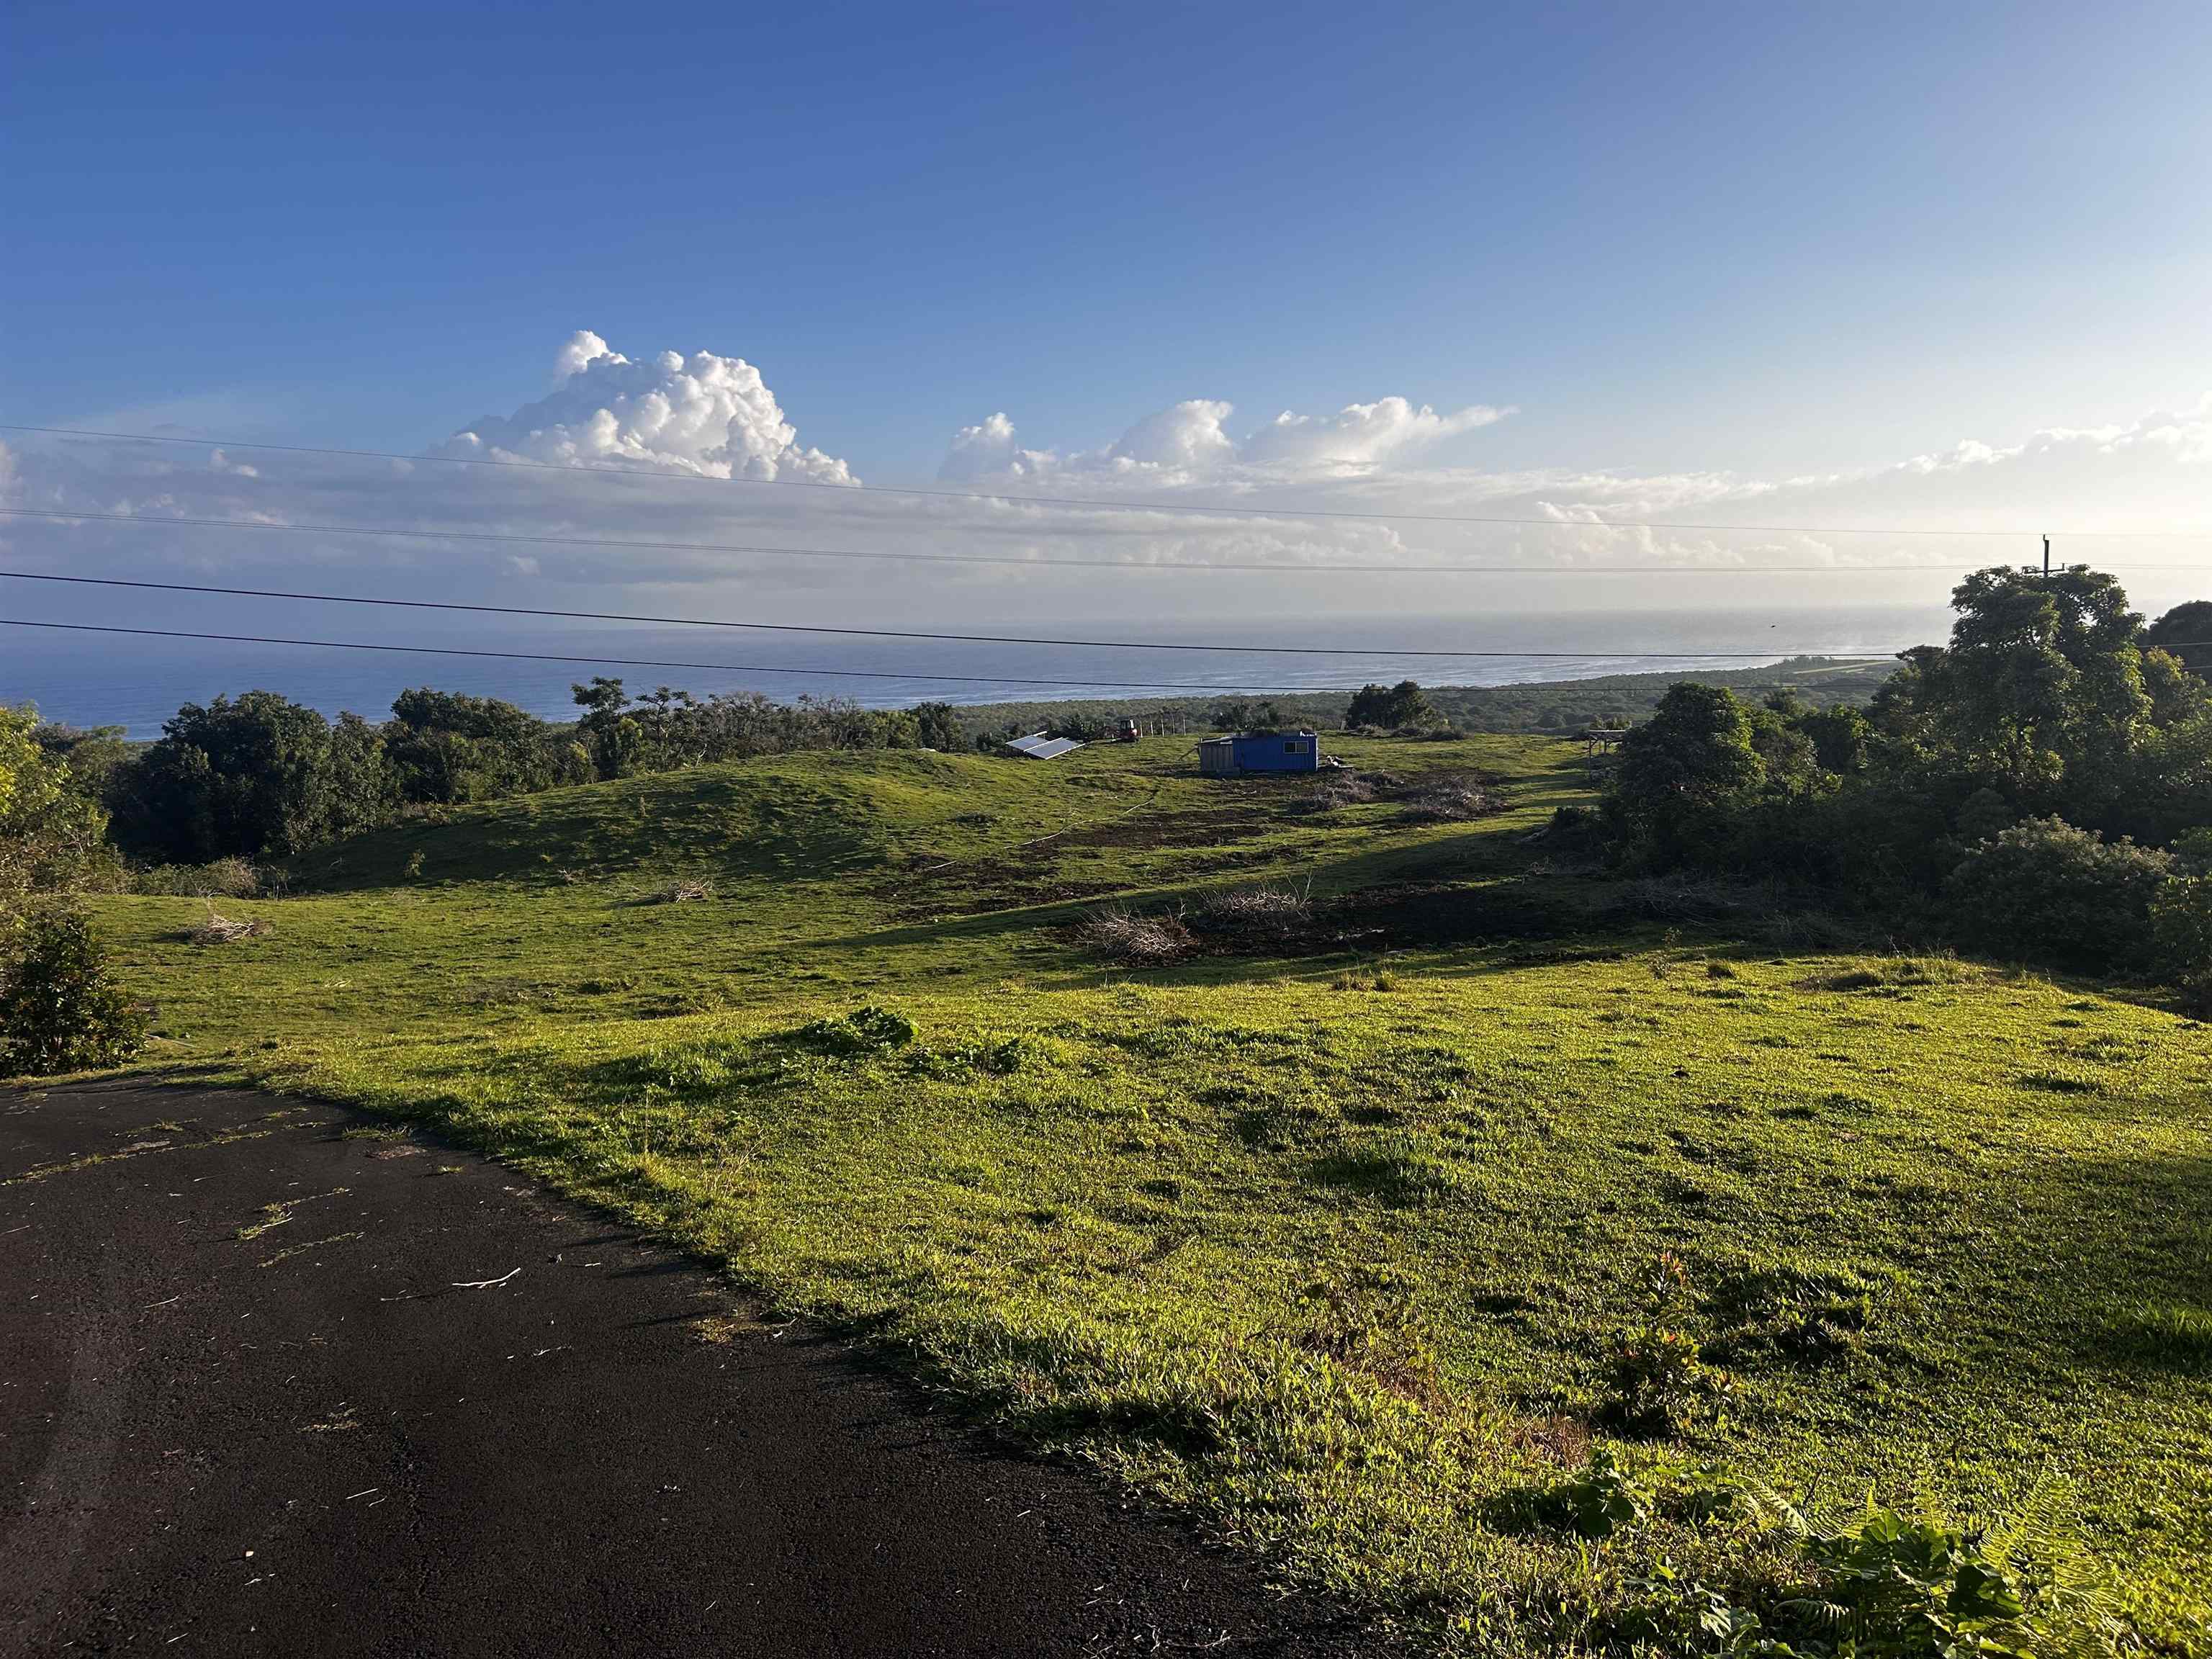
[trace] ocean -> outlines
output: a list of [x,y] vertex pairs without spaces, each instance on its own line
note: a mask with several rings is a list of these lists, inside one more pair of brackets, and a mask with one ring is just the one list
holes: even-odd
[[[1205,649],[1124,650],[1069,645],[993,645],[653,626],[470,626],[355,615],[317,627],[306,618],[271,629],[300,638],[400,641],[463,649],[554,653],[590,660],[552,662],[68,633],[0,629],[0,703],[34,703],[46,719],[81,726],[121,726],[131,738],[152,738],[181,705],[258,688],[279,692],[333,715],[343,709],[381,718],[400,690],[420,685],[507,699],[547,718],[571,716],[570,685],[598,673],[621,677],[634,691],[665,684],[702,695],[754,690],[778,699],[841,696],[873,707],[902,707],[927,698],[963,703],[1290,692],[1413,678],[1427,684],[1491,685],[1576,679],[1619,673],[1748,666],[1791,655],[1880,656],[1947,637],[1949,615],[1940,607],[1323,617],[1231,623],[1207,619],[961,621],[951,631],[1182,644],[1329,644],[1353,653],[1324,658]],[[616,657],[698,665],[621,666]],[[1459,659],[1421,653],[1456,650],[1502,654]]]

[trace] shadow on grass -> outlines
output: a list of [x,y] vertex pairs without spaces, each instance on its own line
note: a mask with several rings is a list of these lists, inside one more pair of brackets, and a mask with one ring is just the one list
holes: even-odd
[[356,836],[305,854],[291,866],[295,892],[343,895],[386,887],[453,881],[553,884],[659,867],[707,871],[725,878],[804,878],[880,866],[886,855],[884,831],[860,779],[851,787],[825,788],[763,772],[677,772],[476,805],[436,809],[407,823]]

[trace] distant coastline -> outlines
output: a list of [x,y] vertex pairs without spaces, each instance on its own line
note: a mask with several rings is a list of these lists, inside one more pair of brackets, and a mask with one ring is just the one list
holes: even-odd
[[[1351,687],[1411,678],[1441,690],[1447,711],[1486,708],[1494,720],[1538,699],[1521,688],[1577,684],[1577,703],[1609,691],[1639,705],[1648,687],[1687,676],[1741,686],[1765,682],[1783,661],[1875,664],[1877,681],[1896,649],[1945,637],[1942,617],[1882,608],[1856,612],[1587,613],[1519,617],[1322,617],[1235,625],[1179,617],[1154,623],[1026,621],[1006,630],[1091,638],[1158,638],[1162,651],[1030,646],[981,647],[945,641],[768,639],[700,629],[577,630],[525,635],[454,633],[389,636],[450,647],[750,665],[704,671],[317,650],[296,646],[222,646],[12,631],[0,656],[0,703],[34,703],[47,720],[82,726],[121,726],[132,738],[152,738],[181,705],[263,688],[335,714],[348,710],[380,720],[398,692],[417,685],[506,699],[546,720],[571,719],[570,684],[604,672],[641,693],[664,684],[702,696],[756,691],[781,702],[838,697],[881,709],[936,700],[1020,721],[1064,705],[1127,705],[1131,713],[1246,697],[1313,711],[1340,708]],[[1185,639],[1341,644],[1357,655],[1277,657],[1182,648]],[[1764,635],[1790,647],[1747,660],[1739,653]],[[1536,712],[1494,729],[1548,730]],[[1476,659],[1431,653],[1458,649],[1515,652]],[[1066,688],[1021,684],[1023,679],[1079,682]],[[1000,631],[981,618],[962,631]],[[1588,654],[1525,656],[1589,647]],[[981,661],[1006,678],[975,673]]]

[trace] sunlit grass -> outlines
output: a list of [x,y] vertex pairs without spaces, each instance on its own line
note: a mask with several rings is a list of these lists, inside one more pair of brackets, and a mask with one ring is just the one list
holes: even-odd
[[[1578,750],[1535,739],[1365,746],[1387,770],[1504,773],[1510,810],[1470,824],[1413,823],[1389,801],[1307,811],[1308,781],[1225,785],[1182,775],[1173,743],[1094,749],[1050,766],[950,756],[797,757],[471,809],[332,851],[283,902],[226,905],[274,921],[269,935],[221,947],[185,945],[192,901],[106,899],[99,912],[133,985],[159,1000],[165,1060],[422,1119],[678,1237],[790,1310],[864,1332],[1025,1440],[1089,1458],[1316,1583],[1471,1645],[1530,1650],[1602,1635],[1661,1546],[1641,1534],[1594,1544],[1513,1521],[1512,1495],[1556,1476],[1617,1429],[1622,1344],[1662,1316],[1702,1342],[1732,1390],[1698,1408],[1674,1450],[1803,1490],[1999,1507],[2054,1470],[2152,1629],[2204,1617],[2212,1540],[2212,1048],[2203,1027],[2126,1000],[1941,957],[1781,956],[1717,924],[1672,935],[1519,839],[1581,791]],[[1436,921],[1416,949],[1366,936],[1273,958],[1218,954],[1132,974],[1082,954],[1071,925],[1103,902],[1158,909],[1265,881],[1328,896],[1391,883],[1413,890],[1389,916]],[[1678,1565],[1746,1569],[1719,1535],[1668,1539]],[[678,878],[712,883],[696,902],[647,902]]]

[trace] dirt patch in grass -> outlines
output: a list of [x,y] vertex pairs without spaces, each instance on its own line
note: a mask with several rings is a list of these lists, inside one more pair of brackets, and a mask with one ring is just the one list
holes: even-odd
[[1079,829],[1055,838],[1051,844],[1061,847],[1099,847],[1136,850],[1218,847],[1225,842],[1253,839],[1273,832],[1278,827],[1276,812],[1267,810],[1280,803],[1254,801],[1224,810],[1135,815]]
[[[1581,925],[1581,914],[1570,905],[1506,884],[1483,886],[1382,885],[1321,900],[1286,886],[1261,886],[1212,896],[1172,915],[1115,912],[1113,925],[1101,928],[1102,914],[1065,931],[1069,942],[1112,960],[1167,962],[1197,955],[1311,957],[1492,941],[1552,940],[1572,935]],[[1170,921],[1179,940],[1176,952],[1152,957],[1133,956],[1121,947],[1129,926],[1148,921]]]

